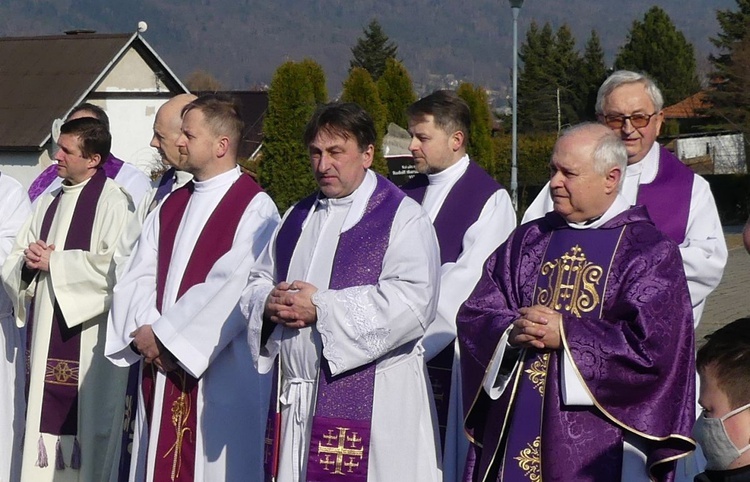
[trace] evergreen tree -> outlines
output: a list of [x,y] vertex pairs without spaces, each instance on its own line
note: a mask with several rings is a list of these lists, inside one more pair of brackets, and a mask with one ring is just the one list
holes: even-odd
[[260,169],[260,181],[282,212],[299,200],[315,190],[317,186],[311,173],[308,151],[302,140],[305,127],[319,103],[326,100],[325,79],[322,68],[310,59],[297,63],[290,61],[283,64],[277,69],[272,79],[268,93],[269,102],[264,121],[264,136],[263,151]]
[[377,82],[378,91],[380,98],[386,109],[386,119],[385,123],[386,127],[392,122],[404,128],[408,127],[408,119],[406,113],[407,108],[416,100],[412,82],[408,72],[402,63],[397,60],[389,57],[386,61],[386,66],[383,74]]
[[738,11],[722,10],[717,11],[717,17],[721,30],[716,37],[711,39],[713,43],[719,50],[719,56],[709,56],[714,68],[711,80],[712,88],[706,92],[708,101],[711,106],[706,113],[720,121],[716,128],[743,131],[747,143],[750,138],[750,36],[747,29],[750,24],[750,0],[737,0]]
[[368,71],[375,81],[379,80],[386,67],[386,59],[391,58],[395,59],[396,53],[398,47],[394,42],[390,41],[377,20],[373,19],[363,31],[364,37],[359,37],[356,44],[351,50],[354,58],[350,61],[350,70],[356,67],[363,68]]
[[548,22],[540,29],[533,21],[527,33],[526,42],[521,46],[519,55],[524,65],[519,74],[519,88],[518,93],[519,111],[518,115],[520,132],[548,131],[557,131],[559,126],[577,122],[582,102],[582,95],[579,83],[579,73],[581,69],[581,58],[575,50],[575,40],[568,26],[563,24],[555,34]]
[[486,170],[491,175],[495,176],[495,159],[494,144],[492,140],[492,117],[486,92],[481,88],[468,83],[462,83],[456,92],[469,106],[471,113],[471,124],[468,136],[467,151],[470,157]]
[[592,30],[591,35],[585,46],[581,64],[581,68],[579,78],[579,90],[582,102],[580,111],[578,111],[579,119],[591,121],[595,120],[595,110],[596,98],[599,87],[607,77],[607,70],[604,61],[604,52],[598,35],[596,31]]
[[381,152],[381,144],[386,128],[386,109],[381,100],[378,92],[378,88],[368,71],[363,68],[355,67],[350,70],[349,75],[343,84],[343,91],[341,97],[341,102],[352,102],[356,103],[369,113],[372,118],[375,125],[377,136],[375,147],[375,155],[372,168],[382,174],[387,175],[388,171],[386,163]]
[[694,48],[674,25],[665,11],[657,6],[653,6],[644,16],[642,21],[634,21],[625,44],[620,49],[615,62],[615,69],[625,69],[645,72],[651,76],[659,86],[665,98],[665,105],[676,103],[700,91],[700,84],[697,77]]

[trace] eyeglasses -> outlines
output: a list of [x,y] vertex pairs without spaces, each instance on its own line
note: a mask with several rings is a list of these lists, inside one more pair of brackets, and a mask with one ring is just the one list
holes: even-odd
[[624,126],[626,121],[629,120],[632,126],[637,129],[646,127],[650,123],[650,119],[658,113],[649,114],[651,115],[637,113],[629,116],[615,115],[605,115],[599,116],[603,119],[605,124],[612,129],[620,129]]

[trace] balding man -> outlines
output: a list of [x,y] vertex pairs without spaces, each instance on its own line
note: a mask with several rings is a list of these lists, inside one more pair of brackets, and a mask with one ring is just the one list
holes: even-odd
[[262,480],[263,429],[270,388],[254,369],[243,316],[235,308],[254,261],[266,245],[280,218],[275,204],[248,175],[243,175],[235,162],[243,125],[235,104],[228,98],[208,95],[195,99],[182,109],[181,134],[177,141],[180,168],[194,175],[194,179],[168,196],[146,219],[142,233],[126,271],[116,287],[107,335],[106,356],[121,367],[143,362],[130,479],[139,481]]
[[[719,285],[728,256],[726,244],[714,199],[707,181],[694,173],[670,152],[656,142],[663,120],[663,96],[653,80],[644,74],[621,70],[612,74],[600,87],[597,98],[596,113],[599,121],[614,131],[625,143],[628,156],[628,165],[621,194],[632,205],[645,206],[653,223],[679,245],[692,302],[695,327],[699,323],[707,296]],[[553,202],[547,185],[524,214],[523,222],[541,217],[552,209]]]
[[542,479],[573,481],[624,481],[673,480],[675,461],[695,449],[690,434],[694,413],[694,342],[690,300],[678,246],[654,226],[644,206],[633,207],[618,193],[628,157],[625,146],[609,128],[596,124],[584,124],[564,132],[552,150],[550,188],[554,212],[519,227],[487,261],[480,281],[457,315],[465,393],[470,407],[465,425],[473,437],[465,480],[480,481],[510,481]]

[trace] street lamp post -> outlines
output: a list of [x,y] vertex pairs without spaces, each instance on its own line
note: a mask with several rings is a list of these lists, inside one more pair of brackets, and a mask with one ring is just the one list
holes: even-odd
[[513,19],[513,53],[512,98],[512,157],[511,180],[511,199],[514,208],[517,212],[518,208],[517,149],[517,112],[518,108],[517,89],[518,67],[518,41],[517,22],[520,10],[525,0],[509,0],[512,11]]

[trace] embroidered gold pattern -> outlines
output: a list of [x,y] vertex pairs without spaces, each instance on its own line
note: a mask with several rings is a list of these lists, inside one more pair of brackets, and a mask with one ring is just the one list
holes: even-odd
[[528,477],[531,482],[541,482],[541,456],[540,452],[541,438],[539,435],[532,443],[527,445],[514,460],[518,461],[520,467],[525,473],[525,477]]
[[566,253],[556,260],[545,263],[542,267],[541,274],[549,280],[547,288],[539,288],[537,300],[541,304],[548,306],[557,311],[564,310],[578,317],[595,309],[600,302],[600,298],[596,288],[602,277],[603,271],[602,267],[589,262],[579,245],[575,245]]
[[[364,454],[364,449],[362,445],[362,438],[358,436],[357,432],[352,431],[350,436],[346,436],[350,428],[340,427],[336,427],[339,433],[334,435],[333,430],[328,430],[328,433],[323,435],[325,441],[325,445],[320,441],[318,447],[319,463],[323,466],[324,470],[332,473],[334,475],[345,475],[344,469],[349,473],[353,473],[354,469],[358,467],[361,460]],[[331,460],[331,455],[335,456],[335,460]],[[331,465],[335,469],[331,472]]]
[[180,370],[179,372],[180,382],[180,396],[173,403],[171,408],[172,416],[171,420],[176,432],[176,441],[163,457],[166,458],[169,454],[173,452],[173,458],[171,476],[171,480],[175,481],[179,475],[181,468],[181,458],[182,446],[185,435],[190,433],[192,430],[186,426],[191,409],[189,396],[186,392],[186,373]]
[[78,386],[79,374],[79,365],[77,361],[66,360],[50,358],[47,362],[45,373],[45,382],[53,384],[71,386]]
[[545,391],[545,384],[549,359],[549,353],[543,353],[523,372],[529,375],[529,380],[534,384],[534,388],[543,396]]

